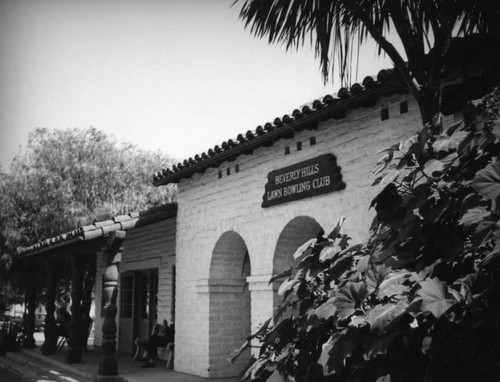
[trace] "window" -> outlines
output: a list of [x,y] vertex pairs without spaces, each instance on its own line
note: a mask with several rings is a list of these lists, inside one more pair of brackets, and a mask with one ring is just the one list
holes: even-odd
[[158,318],[158,308],[157,310],[158,304],[158,270],[156,269],[151,271],[151,294],[153,301],[153,305],[151,309],[153,310],[153,317],[156,321]]
[[121,279],[120,298],[120,318],[132,318],[133,312],[133,305],[134,279],[133,275],[122,275]]
[[149,278],[147,274],[143,274],[141,275],[140,276],[140,294],[141,298],[140,315],[143,319],[149,318],[150,310],[150,291]]

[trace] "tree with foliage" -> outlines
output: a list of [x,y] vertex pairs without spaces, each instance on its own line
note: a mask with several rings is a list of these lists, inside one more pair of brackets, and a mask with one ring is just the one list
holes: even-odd
[[111,216],[142,210],[162,204],[174,201],[176,189],[172,187],[156,188],[152,186],[151,175],[160,163],[173,163],[172,159],[162,153],[143,150],[131,143],[120,143],[114,138],[95,128],[77,129],[59,129],[51,130],[38,128],[29,135],[29,141],[25,151],[18,154],[14,159],[9,173],[0,174],[0,255],[2,255],[3,268],[9,268],[17,247],[30,245],[41,240]]
[[478,102],[470,103],[464,112],[464,120],[447,127],[446,132],[426,141],[425,163],[407,159],[408,151],[418,139],[417,135],[400,144],[389,148],[376,167],[377,180],[388,184],[371,202],[377,213],[367,244],[350,246],[348,236],[341,234],[342,221],[326,238],[322,232],[299,248],[293,255],[297,265],[273,277],[270,282],[285,278],[277,292],[285,297],[279,309],[243,346],[243,351],[255,337],[262,343],[259,356],[243,375],[255,381],[363,381],[494,381],[500,376],[500,218],[500,89]]
[[95,128],[75,129],[60,130],[36,129],[30,135],[26,150],[14,158],[10,173],[3,175],[1,186],[6,202],[2,204],[2,214],[10,218],[9,231],[5,236],[12,241],[10,247],[17,245],[28,245],[34,242],[89,223],[100,217],[117,215],[144,209],[172,201],[174,197],[174,188],[160,189],[151,186],[151,175],[160,162],[173,162],[169,157],[158,152],[145,151],[130,143],[118,143],[114,138]]
[[[424,123],[436,124],[436,119],[440,111],[441,89],[441,82],[454,37],[461,37],[476,33],[483,34],[499,33],[500,17],[500,3],[496,0],[469,1],[465,0],[434,1],[390,0],[320,0],[316,1],[296,0],[287,1],[243,0],[240,17],[257,37],[267,37],[270,43],[282,43],[288,48],[299,48],[309,39],[314,45],[316,55],[319,59],[325,82],[335,67],[334,62],[338,60],[338,70],[343,82],[350,77],[350,72],[356,69],[352,62],[353,52],[370,38],[377,43],[379,50],[388,56],[393,62],[399,79],[413,95],[418,103]],[[405,52],[398,51],[392,41],[399,40]],[[389,34],[394,40],[388,39]],[[490,47],[489,51],[496,51]]]

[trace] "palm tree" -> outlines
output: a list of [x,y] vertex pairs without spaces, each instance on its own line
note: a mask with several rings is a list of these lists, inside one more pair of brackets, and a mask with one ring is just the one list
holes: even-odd
[[[397,73],[418,103],[423,123],[435,124],[440,108],[440,88],[446,56],[449,52],[453,37],[461,37],[476,33],[487,34],[498,33],[500,24],[500,0],[429,0],[423,1],[407,0],[244,0],[239,16],[257,37],[267,37],[270,43],[282,43],[288,48],[300,48],[307,39],[314,43],[316,57],[319,57],[324,81],[328,80],[329,75],[334,69],[334,60],[337,59],[339,73],[343,82],[346,77],[350,78],[353,51],[361,46],[368,38],[372,38],[379,46],[378,54],[384,52],[393,62]],[[399,52],[386,36],[400,38],[404,52]]]

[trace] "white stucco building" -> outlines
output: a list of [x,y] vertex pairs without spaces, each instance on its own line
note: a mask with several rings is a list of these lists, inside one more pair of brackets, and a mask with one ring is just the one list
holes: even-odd
[[273,308],[279,304],[275,291],[276,286],[268,283],[272,275],[292,264],[292,255],[298,246],[317,235],[320,230],[330,231],[343,215],[346,219],[343,231],[357,241],[365,239],[373,214],[368,208],[378,189],[371,186],[375,178],[371,170],[380,156],[377,151],[406,139],[417,132],[421,124],[418,108],[411,96],[398,93],[385,82],[367,78],[363,84],[339,91],[338,98],[327,96],[253,131],[243,134],[180,164],[155,175],[154,185],[160,186],[174,182],[178,184],[178,209],[176,229],[176,370],[206,377],[234,376],[241,372],[241,365],[230,365],[227,361],[232,351],[240,346],[247,336],[273,314]]

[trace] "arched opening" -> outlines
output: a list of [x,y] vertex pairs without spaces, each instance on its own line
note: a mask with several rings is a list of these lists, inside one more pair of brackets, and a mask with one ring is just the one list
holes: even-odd
[[[300,246],[309,240],[316,237],[322,228],[313,218],[305,216],[300,216],[291,220],[283,229],[278,239],[273,260],[273,275],[281,272],[287,269],[287,268],[297,266],[293,259],[293,255],[299,246]],[[273,299],[274,312],[276,310],[282,301],[282,297],[275,292]],[[276,281],[275,290],[281,284],[282,280]]]
[[236,376],[242,370],[242,366],[248,362],[250,352],[241,356],[236,363],[232,365],[227,361],[233,351],[238,348],[251,333],[251,307],[250,294],[246,278],[251,274],[250,261],[246,244],[240,235],[232,230],[223,234],[219,239],[214,248],[211,261],[208,286],[209,294],[209,377],[223,377]]

